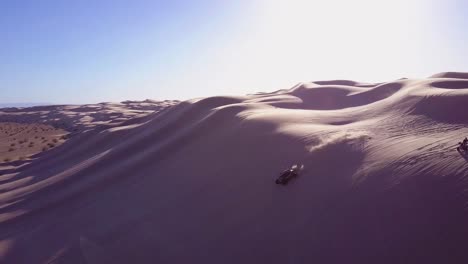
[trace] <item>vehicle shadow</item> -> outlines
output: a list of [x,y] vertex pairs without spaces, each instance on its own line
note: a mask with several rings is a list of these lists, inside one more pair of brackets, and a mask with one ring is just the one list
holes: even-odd
[[462,156],[468,163],[468,151],[464,152],[466,151],[462,151],[458,149],[457,150],[461,157]]

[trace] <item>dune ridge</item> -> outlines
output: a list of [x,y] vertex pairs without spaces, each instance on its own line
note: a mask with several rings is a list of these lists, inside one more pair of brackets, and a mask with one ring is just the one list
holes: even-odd
[[[0,122],[44,123],[72,131],[72,136],[60,146],[32,157],[31,161],[0,164],[0,262],[9,263],[338,263],[463,263],[467,261],[468,224],[467,197],[468,156],[455,150],[456,143],[468,135],[468,115],[460,111],[468,101],[468,90],[461,78],[464,74],[439,74],[426,79],[401,79],[390,83],[367,84],[345,80],[302,83],[290,89],[244,96],[222,96],[194,99],[183,102],[134,101],[80,106],[45,106],[0,112]],[[286,186],[275,185],[274,181],[280,172],[293,164],[304,166],[299,176]]]

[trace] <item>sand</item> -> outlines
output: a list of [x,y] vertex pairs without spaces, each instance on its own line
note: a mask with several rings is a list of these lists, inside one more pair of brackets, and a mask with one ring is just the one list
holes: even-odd
[[[468,155],[455,150],[457,142],[468,136],[468,73],[441,73],[426,79],[401,79],[393,82],[373,84],[342,80],[301,83],[289,89],[243,96],[221,96],[177,102],[151,102],[144,108],[139,101],[116,104],[30,108],[0,113],[0,120],[25,124],[44,123],[65,130],[72,134],[62,145],[36,155],[31,160],[0,165],[0,260],[4,263],[468,263],[468,180]],[[305,167],[286,187],[274,183],[280,172],[294,164]]]
[[0,162],[12,162],[16,160],[27,160],[33,155],[50,149],[58,146],[64,142],[67,138],[68,133],[66,131],[46,125],[34,123],[29,124],[9,123],[0,123]]

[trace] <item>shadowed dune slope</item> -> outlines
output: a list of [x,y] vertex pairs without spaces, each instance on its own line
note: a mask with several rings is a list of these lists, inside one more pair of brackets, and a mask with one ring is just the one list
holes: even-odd
[[[467,201],[468,154],[455,151],[456,143],[468,135],[468,115],[458,114],[453,109],[467,103],[468,91],[448,82],[442,90],[433,88],[448,79],[434,78],[416,80],[406,79],[388,83],[361,85],[351,81],[304,83],[288,90],[237,97],[222,96],[198,99],[153,108],[152,114],[127,116],[122,122],[113,122],[106,116],[101,116],[102,124],[75,117],[68,106],[57,110],[52,114],[70,116],[68,126],[81,128],[62,145],[34,157],[31,161],[0,167],[0,262],[5,263],[467,263],[468,223]],[[304,166],[299,176],[284,186],[273,183],[280,172],[294,164]],[[110,106],[89,105],[73,108],[73,113],[92,112],[95,117]],[[41,116],[27,107],[19,116]]]
[[444,81],[433,82],[432,85],[432,86],[437,88],[454,89],[468,89],[468,80],[448,80]]

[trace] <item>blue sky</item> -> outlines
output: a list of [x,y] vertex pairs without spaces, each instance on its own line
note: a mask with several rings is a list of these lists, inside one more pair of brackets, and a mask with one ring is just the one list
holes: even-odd
[[0,103],[22,102],[91,103],[132,99],[188,99],[194,97],[228,94],[242,94],[287,88],[298,82],[325,79],[351,79],[363,81],[388,81],[402,77],[424,77],[440,71],[468,71],[467,29],[468,23],[464,15],[468,8],[466,1],[406,0],[383,1],[297,0],[284,1],[272,0],[204,0],[200,1],[90,0],[73,1],[61,0],[0,0]]

